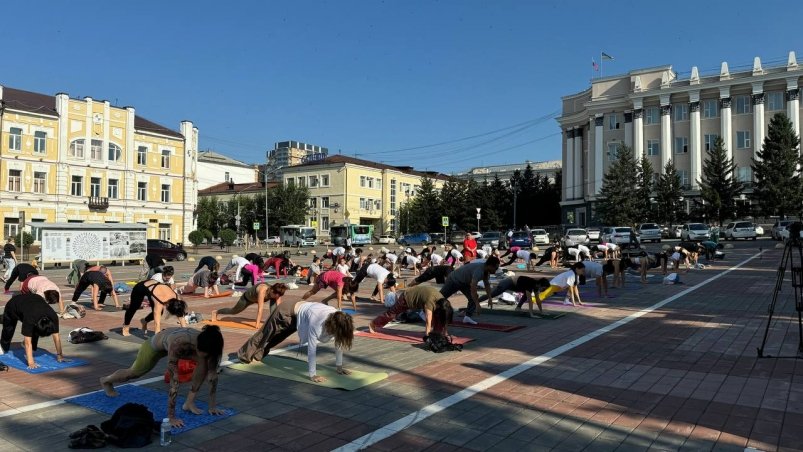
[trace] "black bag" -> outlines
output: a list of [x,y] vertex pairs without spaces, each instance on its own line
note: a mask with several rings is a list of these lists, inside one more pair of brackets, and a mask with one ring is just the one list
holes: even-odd
[[459,344],[453,344],[451,337],[438,333],[431,332],[429,336],[425,336],[424,341],[425,345],[424,349],[436,353],[440,353],[448,351],[462,351],[463,346]]
[[103,332],[99,331],[95,331],[85,327],[73,330],[69,334],[69,341],[74,344],[92,342],[109,339]]
[[94,425],[90,425],[69,435],[71,440],[68,447],[72,449],[97,449],[106,447],[108,436]]
[[133,448],[144,447],[152,442],[152,436],[157,425],[151,412],[144,405],[132,403],[127,403],[115,411],[110,420],[105,421],[101,424],[101,428],[108,436],[108,441],[116,446],[123,448]]

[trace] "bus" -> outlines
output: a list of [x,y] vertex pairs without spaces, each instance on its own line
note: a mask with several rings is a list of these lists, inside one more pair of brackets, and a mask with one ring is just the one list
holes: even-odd
[[366,245],[372,243],[373,231],[373,225],[342,225],[338,226],[330,226],[330,232],[332,243],[337,246],[346,246],[346,238],[351,238],[351,245]]
[[315,228],[302,225],[289,225],[280,227],[280,243],[286,246],[317,246],[317,237]]

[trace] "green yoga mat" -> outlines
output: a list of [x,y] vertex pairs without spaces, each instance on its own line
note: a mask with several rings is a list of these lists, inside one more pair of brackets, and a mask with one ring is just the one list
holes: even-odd
[[[529,313],[527,310],[517,311],[510,309],[482,309],[480,317],[473,318],[478,321],[486,315],[499,316],[511,316],[529,318]],[[552,320],[562,318],[571,312],[565,312],[551,311],[549,312],[545,312],[541,314],[535,313],[537,317],[533,317],[536,319],[547,319]],[[460,321],[459,319],[455,321]]]
[[351,375],[342,375],[337,373],[335,367],[317,365],[317,374],[326,378],[324,383],[316,383],[310,380],[308,373],[308,365],[306,361],[290,358],[275,356],[268,356],[258,363],[245,364],[239,363],[228,367],[232,369],[279,378],[326,387],[347,390],[354,390],[388,378],[388,374],[383,372],[379,373],[374,373],[351,370]]

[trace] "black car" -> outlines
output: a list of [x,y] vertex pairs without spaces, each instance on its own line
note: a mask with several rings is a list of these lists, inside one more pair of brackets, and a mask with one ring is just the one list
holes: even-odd
[[174,244],[171,242],[165,240],[155,239],[147,239],[147,254],[154,255],[168,261],[176,260],[177,261],[184,261],[187,257],[187,253],[183,248],[181,244]]
[[499,248],[501,243],[504,248],[505,236],[502,232],[494,231],[484,232],[481,237],[477,239],[478,245],[482,246],[487,244],[495,248]]

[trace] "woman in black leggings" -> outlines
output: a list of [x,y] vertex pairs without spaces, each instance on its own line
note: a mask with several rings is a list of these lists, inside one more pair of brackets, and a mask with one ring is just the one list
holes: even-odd
[[124,324],[122,328],[122,336],[130,336],[129,327],[135,312],[140,309],[145,298],[147,297],[151,306],[151,312],[141,320],[142,330],[147,335],[147,325],[151,320],[155,320],[155,333],[161,332],[161,320],[163,312],[165,309],[171,314],[179,318],[179,321],[182,327],[187,327],[185,317],[186,313],[186,302],[178,299],[175,292],[167,285],[154,280],[146,280],[138,283],[133,287],[130,298],[129,304],[125,312],[124,319]]
[[29,275],[38,275],[38,271],[37,268],[30,264],[24,263],[20,263],[14,267],[11,273],[9,278],[6,280],[4,288],[6,293],[8,293],[13,283],[17,280],[21,282],[25,281]]

